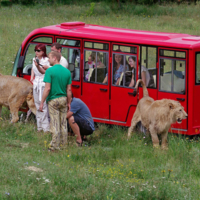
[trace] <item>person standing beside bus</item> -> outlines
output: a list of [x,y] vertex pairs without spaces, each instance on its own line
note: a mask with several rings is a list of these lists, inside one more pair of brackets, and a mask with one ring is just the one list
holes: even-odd
[[[135,84],[135,79],[136,65],[135,58],[131,56],[128,58],[128,62],[130,66],[132,69],[132,74],[131,83],[130,81],[129,87],[133,87]],[[147,67],[141,66],[141,78],[146,86],[147,87],[149,85],[150,77],[149,71],[145,68]],[[139,72],[138,73],[139,75]],[[140,78],[140,75],[139,76]]]
[[52,140],[50,144],[49,150],[52,150],[59,149],[62,144],[63,148],[66,144],[67,140],[67,122],[66,120],[67,106],[70,110],[71,96],[71,75],[70,71],[59,64],[61,56],[61,54],[60,53],[55,51],[51,51],[48,56],[51,67],[46,70],[44,80],[45,84],[45,88],[43,94],[41,102],[39,109],[42,113],[45,100],[47,101],[49,110],[50,120],[50,132],[52,132]]
[[36,63],[36,59],[39,60],[39,64],[49,66],[49,63],[48,58],[46,54],[46,48],[44,44],[39,44],[35,46],[35,58],[33,58],[33,63],[31,73],[31,81],[33,84],[33,93],[35,105],[37,109],[36,115],[37,125],[37,130],[38,132],[43,130],[44,132],[48,132],[49,130],[49,129],[48,110],[47,105],[45,100],[44,105],[43,112],[38,112],[38,111],[42,97],[43,92],[45,87],[45,83],[43,82],[44,76],[44,74],[40,73],[38,69],[39,68],[43,68]]
[[[55,51],[61,53],[62,47],[63,46],[59,43],[56,42],[52,44],[51,47],[51,51]],[[68,63],[66,59],[61,55],[60,64],[61,65],[66,68],[68,68]],[[44,66],[42,67],[46,70],[48,67],[49,66]]]
[[[113,81],[115,85],[119,85],[120,77],[124,70],[123,62],[123,58],[122,55],[118,54],[115,54],[114,56],[113,71],[113,79],[114,79]],[[108,74],[106,74],[106,76],[103,82],[103,83],[107,83],[108,79]]]

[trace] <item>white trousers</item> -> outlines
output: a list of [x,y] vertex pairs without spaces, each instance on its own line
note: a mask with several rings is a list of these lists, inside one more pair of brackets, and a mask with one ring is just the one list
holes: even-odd
[[38,111],[39,109],[39,108],[41,101],[40,102],[39,97],[40,91],[42,95],[43,94],[44,88],[45,87],[41,87],[41,89],[42,91],[35,89],[33,89],[34,100],[37,111],[36,114],[37,126],[37,130],[39,131],[43,130],[45,132],[49,131],[50,126],[48,112],[48,108],[45,100],[45,103],[44,101],[43,112]]

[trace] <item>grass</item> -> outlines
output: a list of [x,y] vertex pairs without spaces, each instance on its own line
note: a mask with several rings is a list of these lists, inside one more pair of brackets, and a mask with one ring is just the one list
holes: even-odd
[[[66,150],[53,153],[47,152],[47,147],[51,139],[50,135],[36,132],[36,124],[32,121],[27,124],[21,123],[9,124],[9,111],[3,109],[2,119],[0,119],[0,174],[1,180],[0,199],[104,199],[108,200],[117,199],[200,199],[199,191],[200,187],[200,172],[199,159],[200,145],[199,140],[191,140],[169,134],[169,151],[163,151],[159,149],[153,149],[151,139],[137,133],[127,142],[127,129],[116,126],[111,127],[104,125],[100,125],[82,148],[76,148],[75,143],[75,138],[69,137],[69,143]],[[87,23],[132,29],[184,33],[200,35],[199,12],[200,5],[195,6],[177,5],[171,4],[167,6],[154,6],[150,7],[131,4],[125,5],[119,10],[112,5],[97,3],[92,10],[90,4],[81,5],[51,6],[38,4],[32,7],[28,7],[16,5],[0,8],[0,56],[1,60],[0,73],[5,74],[11,74],[14,59],[18,49],[24,38],[35,28],[68,21],[83,21]],[[30,167],[40,168],[41,172],[33,171]]]

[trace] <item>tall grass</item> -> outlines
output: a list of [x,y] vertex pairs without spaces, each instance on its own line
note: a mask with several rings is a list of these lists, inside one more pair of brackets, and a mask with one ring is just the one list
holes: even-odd
[[[47,147],[51,139],[51,135],[36,132],[36,126],[34,122],[9,124],[9,111],[4,108],[0,122],[0,139],[1,143],[0,150],[0,174],[1,180],[0,199],[101,199],[182,199],[199,199],[200,181],[199,183],[200,171],[199,159],[200,147],[199,140],[191,140],[169,134],[169,151],[153,150],[151,139],[141,134],[136,134],[127,142],[127,129],[115,126],[111,127],[100,125],[82,148],[77,148],[74,143],[75,138],[69,137],[67,150],[53,153],[47,152]],[[11,74],[14,58],[23,40],[33,29],[67,21],[83,21],[87,23],[132,29],[184,33],[200,35],[199,22],[199,11],[200,5],[195,6],[175,5],[146,7],[146,6],[130,4],[125,5],[119,10],[113,4],[96,3],[93,10],[90,4],[83,5],[49,6],[40,4],[30,7],[15,5],[11,7],[0,7],[0,73]],[[36,172],[28,167],[43,170]]]

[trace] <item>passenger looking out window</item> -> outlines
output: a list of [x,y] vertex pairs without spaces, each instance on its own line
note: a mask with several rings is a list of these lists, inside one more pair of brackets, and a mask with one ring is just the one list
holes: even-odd
[[[120,78],[122,73],[123,73],[124,69],[123,62],[123,56],[119,54],[114,54],[113,67],[113,84],[118,85],[119,85]],[[107,83],[108,79],[108,74],[106,74],[106,76],[103,82],[103,83]]]
[[[131,84],[130,82],[129,87],[131,87],[135,86],[135,80],[136,68],[136,64],[135,57],[130,56],[128,59],[128,62],[132,70],[132,75]],[[141,77],[139,73],[140,73],[140,69],[138,73],[141,78],[146,86],[146,88],[149,84],[150,79],[150,75],[147,69],[142,65],[141,68]]]
[[85,81],[89,82],[93,82],[102,83],[104,79],[107,72],[108,60],[108,53],[102,52],[90,51],[86,50],[85,53],[85,64],[84,69]]

